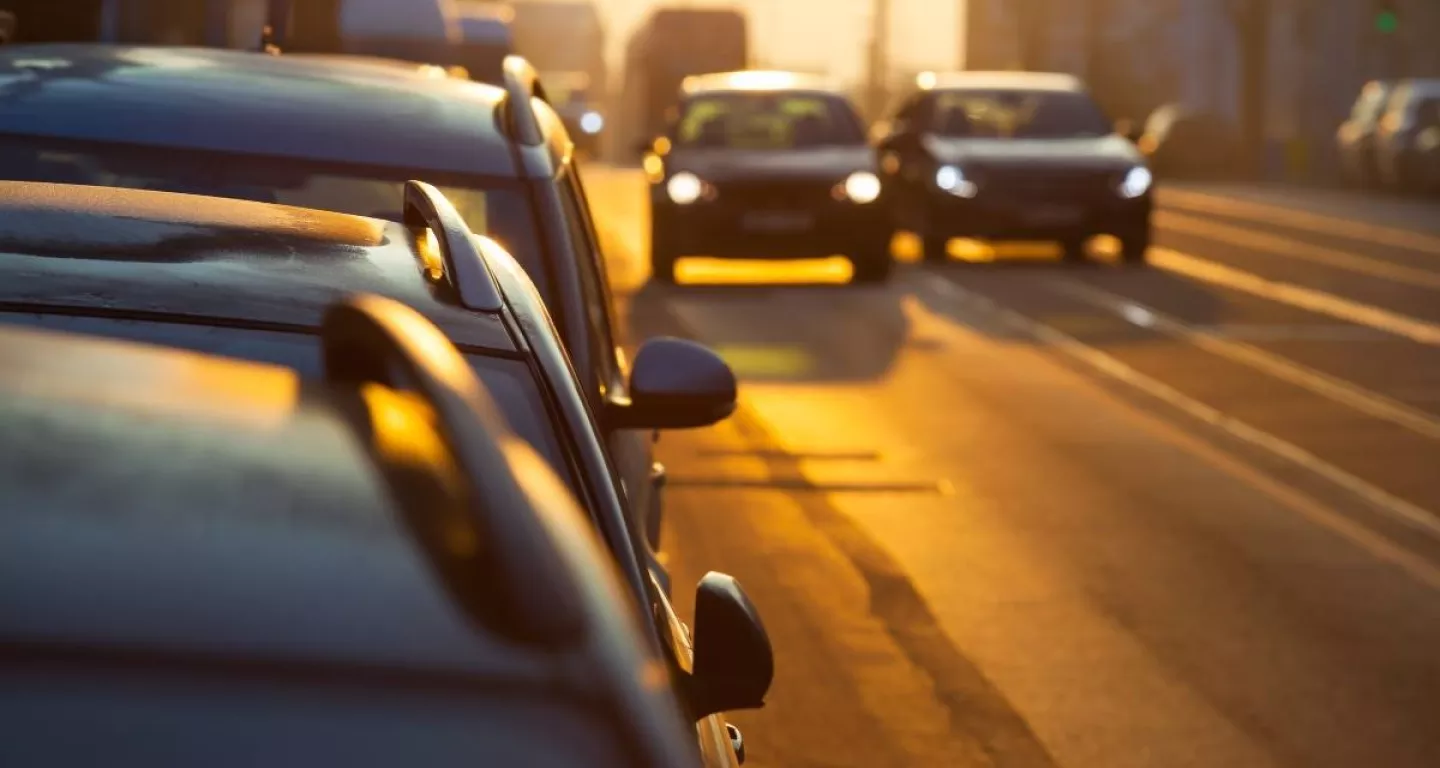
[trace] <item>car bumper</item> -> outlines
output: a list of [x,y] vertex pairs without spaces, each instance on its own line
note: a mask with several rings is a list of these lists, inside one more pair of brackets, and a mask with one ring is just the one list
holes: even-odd
[[703,201],[684,206],[675,204],[661,194],[653,194],[652,213],[657,230],[662,232],[676,255],[705,255],[726,258],[759,259],[782,259],[864,254],[887,246],[891,231],[888,211],[878,202],[863,204],[837,201],[832,205],[787,209],[754,208]]
[[1116,197],[1073,200],[1050,200],[986,199],[983,194],[973,199],[938,195],[929,200],[927,218],[931,234],[959,238],[972,238],[990,240],[1059,240],[1081,238],[1104,234],[1124,236],[1148,226],[1153,204],[1150,194],[1132,200]]

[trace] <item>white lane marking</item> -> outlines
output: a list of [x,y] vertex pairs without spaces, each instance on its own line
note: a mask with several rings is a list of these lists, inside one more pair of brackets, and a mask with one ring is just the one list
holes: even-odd
[[[1088,367],[1160,401],[1235,438],[1312,473],[1358,497],[1379,513],[1435,540],[1440,540],[1440,518],[1412,503],[1395,496],[1287,442],[1237,420],[1216,409],[1186,395],[1065,334],[983,296],[964,289],[936,275],[926,274],[927,284],[937,293],[988,313]],[[1301,515],[1351,541],[1374,556],[1397,567],[1432,589],[1440,591],[1440,568],[1366,526],[1322,504],[1303,493],[1230,456],[1199,441],[1187,438],[1186,447],[1278,500]]]
[[1255,201],[1221,197],[1199,192],[1163,188],[1158,194],[1161,206],[1183,208],[1205,213],[1215,213],[1258,222],[1284,225],[1317,233],[1408,249],[1440,257],[1440,237],[1424,233],[1393,227],[1372,224]]
[[1219,286],[1406,338],[1421,344],[1440,347],[1440,325],[1346,299],[1321,291],[1283,282],[1270,280],[1251,273],[1205,260],[1166,248],[1151,247],[1149,261],[1153,266],[1203,282]]
[[[1221,357],[1252,368],[1375,418],[1387,421],[1427,438],[1440,440],[1440,419],[1419,410],[1338,378],[1296,363],[1254,346],[1205,334],[1148,306],[1074,280],[1052,281],[1056,290],[1127,319],[1134,324],[1155,330]],[[1143,317],[1143,322],[1137,322],[1136,317]]]
[[1340,250],[1301,242],[1283,237],[1216,222],[1193,216],[1157,210],[1154,223],[1161,228],[1284,257],[1324,265],[1409,285],[1416,285],[1431,289],[1440,289],[1440,272],[1401,265]]

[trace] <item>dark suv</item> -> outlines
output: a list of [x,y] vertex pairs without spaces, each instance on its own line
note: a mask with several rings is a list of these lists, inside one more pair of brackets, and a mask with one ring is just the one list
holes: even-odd
[[517,258],[549,307],[623,479],[623,489],[652,547],[659,546],[661,468],[652,459],[653,425],[627,421],[628,371],[615,333],[609,283],[570,138],[528,63],[514,56],[505,60],[503,88],[452,78],[433,68],[375,59],[278,55],[198,48],[131,47],[92,45],[0,46],[0,178],[184,192],[295,205],[400,221],[405,181],[418,178],[442,188],[473,231],[493,237]]
[[[551,466],[588,514],[635,600],[646,607],[643,619],[652,644],[670,663],[682,702],[698,722],[709,765],[733,764],[737,737],[719,715],[726,710],[761,706],[774,665],[763,627],[750,610],[703,608],[717,587],[735,607],[749,604],[729,577],[709,577],[697,592],[696,647],[669,603],[664,575],[628,515],[621,478],[604,445],[598,422],[535,287],[519,264],[493,240],[472,234],[450,202],[434,188],[418,182],[407,185],[400,224],[334,213],[191,195],[63,185],[0,182],[0,322],[156,344],[286,366],[312,378],[324,372],[323,318],[326,307],[350,294],[381,295],[412,306],[445,332],[468,368],[449,371],[450,376],[476,376],[492,394],[501,416]],[[735,382],[730,370],[709,351],[688,341],[660,338],[646,343],[636,356],[625,406],[607,414],[618,425],[690,426],[722,418],[735,406]],[[207,384],[241,398],[252,396],[247,378],[212,376]],[[429,447],[397,444],[424,459]],[[724,640],[705,647],[706,635]]]
[[798,258],[842,255],[850,258],[857,282],[879,282],[888,279],[893,264],[889,252],[892,229],[881,199],[881,185],[864,126],[851,101],[841,91],[816,78],[785,72],[744,71],[687,78],[676,118],[664,135],[646,143],[652,219],[651,270],[656,281],[673,282],[679,257],[705,255],[732,258]]
[[680,707],[651,673],[659,661],[640,632],[635,603],[624,599],[614,567],[562,483],[506,425],[484,388],[438,329],[409,307],[377,296],[360,296],[329,306],[315,331],[324,375],[303,381],[286,369],[113,340],[16,328],[0,329],[0,732],[0,765],[244,766],[260,764],[377,765],[675,766],[695,763],[693,738]]

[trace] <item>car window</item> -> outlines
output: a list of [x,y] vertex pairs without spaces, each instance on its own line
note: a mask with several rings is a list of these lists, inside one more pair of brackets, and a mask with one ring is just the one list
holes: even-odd
[[843,98],[822,94],[758,92],[728,92],[693,97],[686,102],[675,130],[674,144],[679,147],[763,150],[784,150],[810,147],[865,144],[866,140],[863,124],[854,110]]
[[[307,335],[191,324],[170,323],[47,314],[8,314],[0,314],[0,323],[36,327],[174,347],[209,354],[285,366],[308,378],[322,378],[323,370],[318,337]],[[532,373],[523,361],[468,352],[465,357],[490,393],[512,429],[535,448],[569,484],[580,498],[570,466]]]
[[587,325],[592,331],[589,337],[590,352],[600,369],[601,384],[605,387],[612,386],[618,374],[615,354],[617,347],[610,310],[610,295],[603,277],[597,239],[575,177],[568,172],[558,180],[560,195],[572,242],[577,250],[575,257],[579,279],[584,296]]
[[76,184],[187,193],[319,209],[396,221],[402,221],[404,181],[416,176],[437,185],[475,232],[490,235],[515,256],[549,302],[554,296],[543,267],[530,203],[522,187],[512,180],[462,176],[441,179],[431,172],[412,174],[402,169],[372,168],[309,162],[302,159],[241,156],[215,152],[151,148],[33,138],[0,137],[0,179]]
[[1095,138],[1110,135],[1114,125],[1087,94],[1068,91],[1032,91],[1017,89],[1001,90],[956,90],[937,93],[932,129],[936,134],[952,137],[997,139],[1040,139]]

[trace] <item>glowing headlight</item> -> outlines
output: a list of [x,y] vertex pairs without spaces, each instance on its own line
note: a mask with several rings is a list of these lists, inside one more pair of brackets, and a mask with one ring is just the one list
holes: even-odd
[[1118,190],[1120,195],[1125,198],[1130,199],[1141,197],[1150,189],[1153,179],[1151,172],[1143,166],[1137,166],[1129,171],[1119,186]]
[[598,112],[592,111],[588,111],[583,114],[580,119],[579,124],[582,131],[587,134],[596,134],[600,132],[604,125],[604,119]]
[[969,198],[975,197],[978,191],[977,186],[965,178],[963,171],[959,168],[954,166],[942,166],[936,171],[935,182],[938,188],[953,195]]
[[666,191],[672,201],[681,205],[687,205],[695,202],[700,198],[704,190],[703,182],[694,174],[687,172],[681,172],[672,176],[666,184]]
[[855,172],[846,178],[843,185],[845,194],[851,201],[863,204],[875,201],[881,193],[881,182],[875,174],[867,172]]

